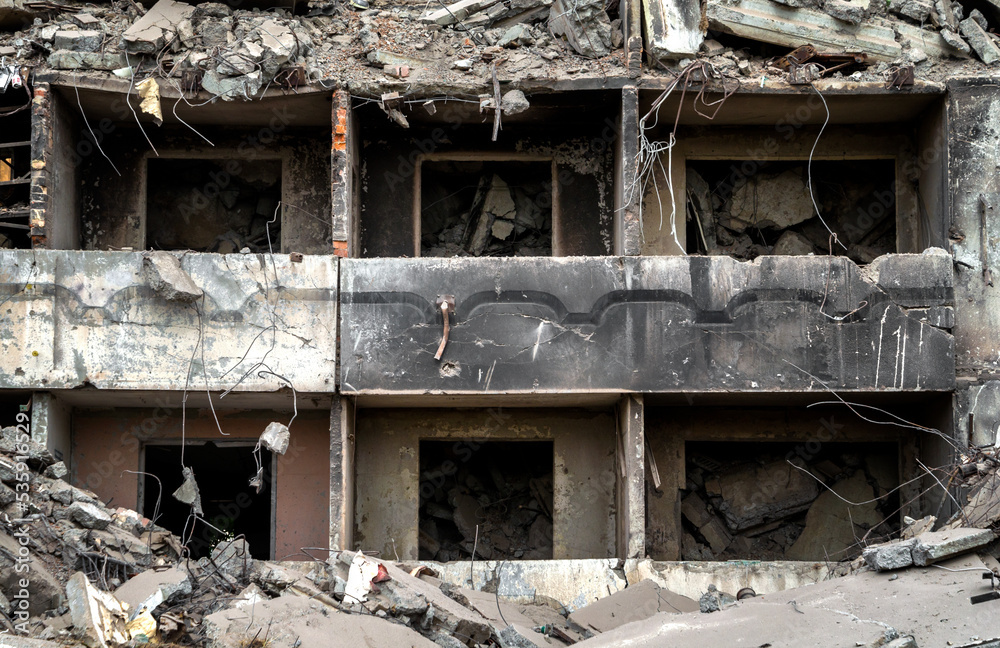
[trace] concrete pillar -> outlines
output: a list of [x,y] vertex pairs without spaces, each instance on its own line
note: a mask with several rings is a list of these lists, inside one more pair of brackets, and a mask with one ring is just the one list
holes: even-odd
[[662,434],[650,438],[650,449],[660,480],[660,488],[656,489],[650,479],[646,483],[646,552],[648,557],[657,560],[671,561],[680,559],[681,521],[680,491],[686,484],[684,438],[680,429],[664,429]]
[[636,86],[625,86],[622,92],[622,105],[619,124],[618,150],[616,152],[616,170],[617,184],[615,189],[616,203],[615,218],[616,254],[630,256],[641,254],[642,226],[639,213],[639,205],[642,198],[641,189],[638,185],[639,116],[638,93]]
[[34,249],[43,249],[48,247],[48,240],[46,216],[49,204],[48,184],[50,175],[47,165],[53,145],[52,110],[52,100],[49,83],[36,83],[34,87],[34,95],[32,100],[31,139],[32,162],[30,200],[30,232]]
[[63,461],[71,470],[71,408],[49,392],[34,392],[31,401],[31,436],[32,440],[46,447],[59,460]]
[[337,90],[333,96],[333,110],[332,114],[333,130],[331,159],[332,223],[332,234],[334,253],[341,257],[356,256],[356,234],[355,230],[357,205],[355,181],[356,177],[357,139],[350,94],[344,90]]
[[645,465],[644,402],[642,394],[630,394],[622,397],[618,411],[618,451],[619,457],[616,489],[617,505],[616,540],[618,557],[624,559],[645,557],[645,490],[646,474]]
[[335,399],[331,408],[330,427],[330,522],[329,545],[330,549],[353,549],[354,509],[355,494],[354,487],[355,469],[354,465],[355,447],[355,406],[349,398]]

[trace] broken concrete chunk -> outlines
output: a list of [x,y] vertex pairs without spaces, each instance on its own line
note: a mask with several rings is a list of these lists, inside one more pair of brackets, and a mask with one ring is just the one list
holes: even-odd
[[501,109],[504,115],[513,115],[521,113],[527,110],[530,106],[529,101],[521,90],[515,90],[509,91],[502,96],[501,101]]
[[266,645],[276,648],[290,648],[297,645],[306,648],[336,645],[384,648],[405,646],[415,648],[439,648],[434,643],[404,625],[369,614],[344,614],[316,601],[303,597],[286,595],[250,606],[224,610],[205,617],[204,627],[209,646],[213,648],[245,648],[249,643],[247,637],[267,637]]
[[603,633],[631,622],[644,620],[660,613],[679,613],[694,612],[699,610],[698,602],[660,587],[653,580],[643,580],[637,583],[577,610],[568,616],[570,621],[592,632]]
[[862,556],[869,567],[877,571],[886,571],[905,568],[913,565],[912,549],[916,544],[916,538],[905,541],[868,547],[862,552]]
[[750,227],[771,227],[777,229],[785,229],[814,217],[814,209],[808,186],[799,169],[790,169],[777,175],[760,175],[740,185],[734,189],[731,200],[731,212],[729,220],[724,220],[722,224],[733,231],[741,232]]
[[220,542],[212,549],[212,562],[222,571],[238,580],[242,580],[250,573],[253,563],[248,543],[242,537],[237,539]]
[[590,58],[601,58],[611,52],[611,25],[602,0],[556,0],[550,13],[548,24],[549,31],[555,37],[564,37],[569,44],[578,54]]
[[901,536],[904,540],[916,537],[932,530],[937,519],[934,515],[929,515],[916,521],[908,516],[904,516],[903,521],[904,527],[901,532]]
[[892,0],[888,5],[889,12],[909,18],[919,23],[923,23],[927,21],[933,9],[932,3],[924,0]]
[[278,422],[272,422],[267,425],[259,440],[262,446],[268,450],[279,454],[284,455],[287,450],[290,440],[290,432],[287,426]]
[[771,251],[771,255],[806,255],[814,253],[813,245],[809,239],[798,233],[790,230],[783,233],[775,244]]
[[208,70],[202,80],[202,85],[205,90],[214,94],[226,101],[230,101],[237,98],[251,98],[259,92],[263,84],[261,70],[256,70],[246,75],[235,77],[228,77],[221,74],[216,70]]
[[704,31],[701,24],[702,16],[702,4],[687,0],[642,0],[643,27],[646,50],[653,59],[674,59],[697,54],[704,38]]
[[76,501],[71,504],[67,510],[67,517],[84,528],[102,530],[107,528],[111,522],[111,516],[106,512],[92,503]]
[[129,66],[124,53],[96,52],[81,52],[65,50],[58,50],[51,53],[47,59],[47,64],[55,69],[70,70],[90,69],[95,70],[114,70]]
[[970,46],[956,33],[949,29],[943,29],[939,32],[941,36],[947,44],[957,52],[964,55],[969,55],[971,52]]
[[151,288],[166,300],[184,303],[191,303],[203,297],[204,293],[181,267],[180,260],[171,253],[164,251],[155,251],[144,254],[143,264],[146,276]]
[[830,15],[838,19],[851,25],[859,25],[863,23],[867,16],[866,2],[864,5],[842,0],[826,0],[823,5],[823,10]]
[[959,555],[986,545],[996,539],[996,535],[989,529],[958,528],[926,533],[916,537],[916,545],[912,548],[913,563],[919,566],[926,566],[946,558]]
[[823,12],[808,8],[795,9],[778,5],[768,0],[739,0],[732,4],[715,1],[706,3],[706,16],[711,29],[758,41],[785,46],[793,49],[807,43],[814,45],[818,50],[865,51],[872,60],[890,61],[899,58],[903,49],[896,39],[895,23],[875,17],[868,18],[864,24],[855,26],[847,25]]
[[171,600],[191,593],[192,586],[188,572],[178,567],[173,567],[166,570],[157,570],[149,569],[135,576],[113,592],[118,601],[128,604],[130,612],[141,610],[152,611],[162,603],[169,603]]
[[82,643],[90,648],[106,648],[127,643],[130,637],[127,631],[128,615],[126,607],[112,595],[101,591],[92,586],[82,572],[77,572],[67,581],[66,590],[68,603],[75,631],[80,634]]
[[103,40],[103,33],[91,30],[59,30],[54,35],[54,48],[58,50],[68,50],[84,52],[96,52],[100,50]]
[[[796,560],[840,559],[858,554],[858,529],[869,529],[884,521],[874,502],[875,493],[861,470],[833,484],[832,490],[824,490],[810,507],[806,517],[806,526],[802,533],[785,553],[786,559]],[[846,502],[858,502],[857,507]]]
[[962,34],[968,39],[968,43],[982,61],[988,65],[993,65],[1000,61],[1000,50],[996,43],[977,21],[971,17],[964,20],[960,23],[960,29]]
[[[717,507],[723,515],[727,526],[734,531],[746,529],[774,519],[780,518],[806,510],[819,493],[815,478],[783,461],[776,461],[767,464],[727,473],[711,484],[706,480],[706,490],[710,495],[717,486],[721,500]],[[765,491],[759,484],[765,484],[769,486]]]
[[68,474],[68,469],[63,461],[57,461],[44,470],[43,475],[51,479],[63,480]]
[[421,18],[421,21],[427,23],[435,23],[444,26],[451,25],[481,11],[487,9],[498,2],[500,0],[461,0],[437,10]]
[[190,467],[184,467],[182,470],[184,480],[182,484],[172,495],[177,500],[192,507],[192,508],[199,516],[203,515],[200,493],[193,471]]
[[131,53],[152,54],[159,52],[176,33],[176,26],[183,20],[190,18],[195,9],[190,5],[172,0],[159,0],[145,15],[141,17],[124,33],[123,38],[127,51]]

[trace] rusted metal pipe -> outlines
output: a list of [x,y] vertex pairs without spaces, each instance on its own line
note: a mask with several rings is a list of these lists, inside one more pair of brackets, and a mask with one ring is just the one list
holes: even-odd
[[443,333],[441,342],[433,359],[440,361],[448,341],[450,326],[450,313],[455,307],[454,295],[439,295],[436,301],[436,305],[440,308],[443,319]]

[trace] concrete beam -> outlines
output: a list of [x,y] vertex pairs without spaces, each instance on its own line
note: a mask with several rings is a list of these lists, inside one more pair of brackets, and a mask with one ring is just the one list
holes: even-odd
[[811,43],[821,50],[864,51],[872,60],[889,61],[900,58],[903,48],[897,40],[897,31],[902,40],[932,56],[962,56],[958,51],[950,47],[938,33],[900,22],[873,17],[867,18],[864,24],[852,25],[838,20],[823,12],[805,8],[791,8],[764,0],[741,0],[733,5],[714,0],[707,3],[706,12],[710,28],[749,39],[794,48],[806,43]]
[[[889,255],[862,269],[846,258],[768,256],[745,264],[728,257],[658,257],[342,259],[341,388],[345,394],[506,394],[633,392],[841,390],[880,391],[945,391],[954,388],[952,335],[908,314],[907,309],[952,305],[952,258],[941,250],[921,254]],[[434,360],[444,326],[434,299],[441,294],[455,295],[456,305],[442,359]]]
[[617,469],[616,496],[618,500],[617,509],[617,548],[619,557],[623,559],[640,558],[645,555],[645,489],[646,477],[645,464],[644,403],[642,394],[631,394],[622,397],[618,410],[618,443],[619,463]]
[[244,372],[250,372],[237,391],[275,391],[289,388],[284,380],[271,374],[259,375],[253,365],[266,353],[269,369],[291,382],[299,393],[335,391],[337,260],[329,256],[308,256],[293,262],[289,255],[216,254],[186,253],[180,260],[181,269],[205,295],[191,305],[166,300],[154,291],[143,271],[143,253],[58,250],[0,250],[0,301],[7,300],[0,324],[13,332],[0,338],[0,389],[73,389],[88,384],[101,389],[144,390],[182,390],[186,387],[219,391],[233,387]]

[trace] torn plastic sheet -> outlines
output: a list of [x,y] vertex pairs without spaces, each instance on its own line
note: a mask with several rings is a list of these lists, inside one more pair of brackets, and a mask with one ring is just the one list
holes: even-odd
[[140,107],[143,112],[152,115],[159,125],[163,121],[160,103],[160,94],[158,82],[152,77],[150,77],[136,85],[136,89],[142,99]]
[[290,439],[290,432],[287,426],[281,423],[275,422],[271,422],[266,427],[259,440],[261,445],[270,451],[283,455],[286,453]]
[[367,595],[372,589],[374,583],[383,582],[390,579],[386,568],[378,562],[359,552],[355,556],[351,564],[345,591],[345,601],[361,603],[365,601]]

